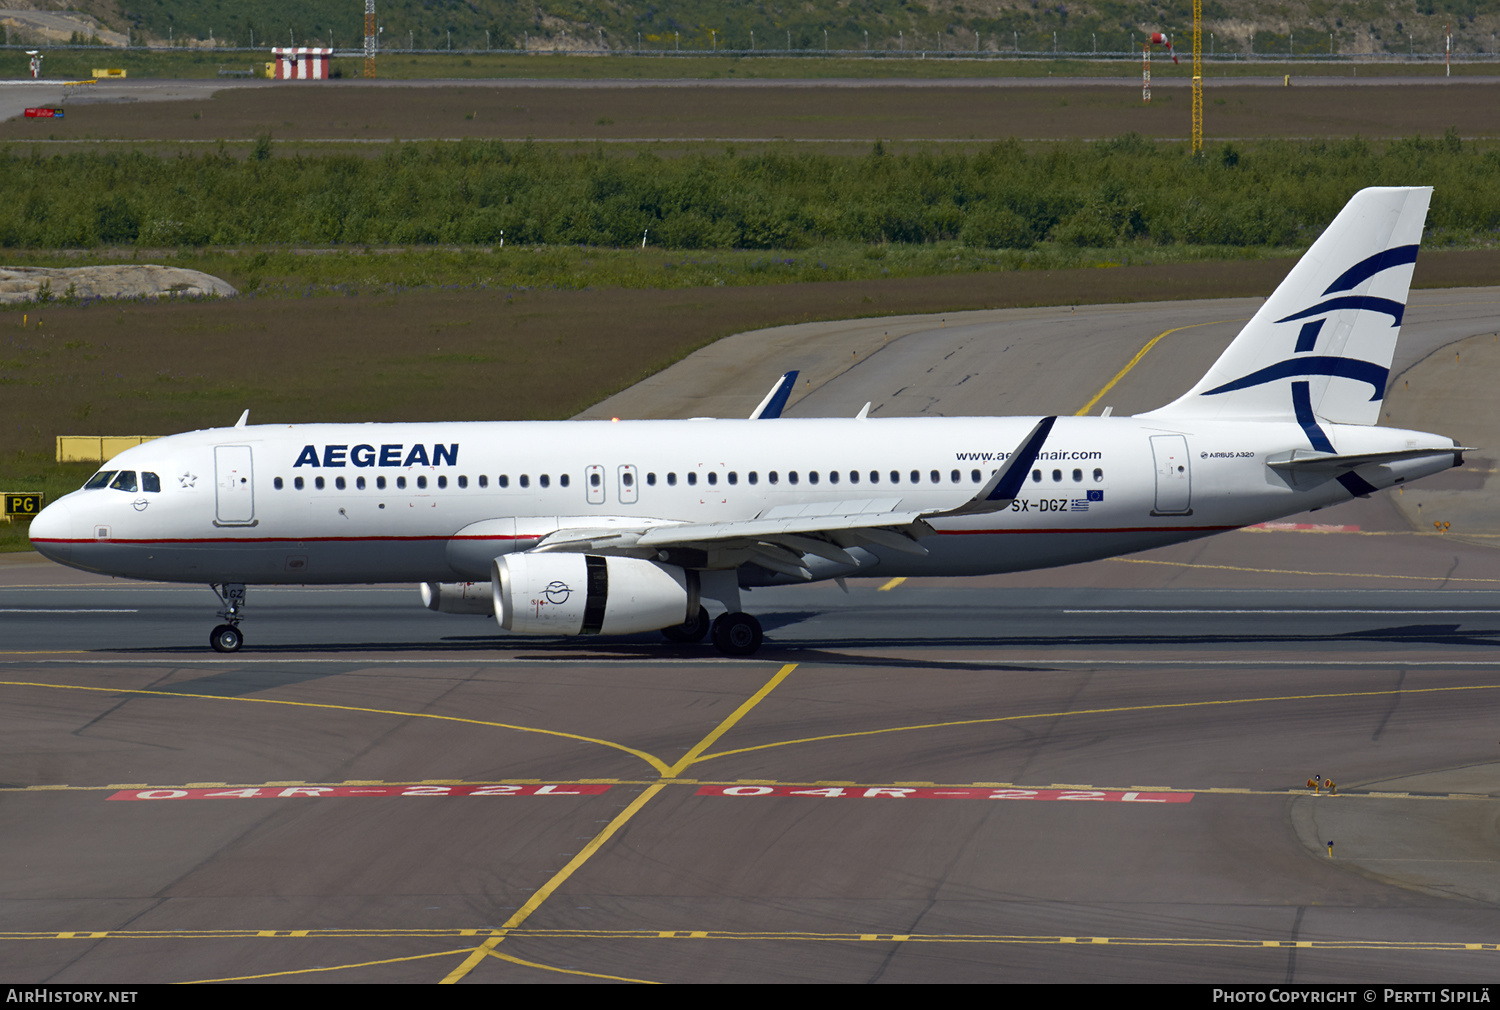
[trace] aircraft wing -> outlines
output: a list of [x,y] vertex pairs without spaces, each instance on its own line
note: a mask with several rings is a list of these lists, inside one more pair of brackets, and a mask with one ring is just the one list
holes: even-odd
[[802,560],[810,555],[855,569],[860,563],[846,548],[874,545],[924,556],[928,551],[915,540],[932,532],[917,510],[902,510],[900,498],[824,502],[775,507],[752,519],[717,523],[654,523],[635,529],[564,529],[543,539],[532,552],[581,552],[651,557],[673,550],[695,550],[710,556],[710,567],[732,566],[748,561],[799,578],[812,577]]

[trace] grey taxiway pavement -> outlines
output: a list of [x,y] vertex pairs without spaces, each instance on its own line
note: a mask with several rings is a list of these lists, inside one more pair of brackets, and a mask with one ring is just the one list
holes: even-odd
[[[219,658],[205,644],[215,605],[208,589],[105,580],[26,558],[0,562],[0,866],[0,977],[16,982],[289,981],[1088,981],[1311,982],[1490,981],[1500,942],[1500,788],[1497,519],[1484,491],[1494,465],[1485,449],[1457,470],[1388,496],[1142,555],[1057,570],[964,580],[893,580],[754,591],[746,603],[767,625],[765,650],[744,662],[642,636],[591,641],[503,639],[489,621],[424,612],[412,587],[251,588],[245,653]],[[1189,386],[1255,301],[1025,310],[794,327],[728,339],[598,409],[621,416],[745,415],[783,367],[805,372],[790,413],[983,413],[1146,409]],[[1391,420],[1487,445],[1500,291],[1415,293],[1388,399]]]

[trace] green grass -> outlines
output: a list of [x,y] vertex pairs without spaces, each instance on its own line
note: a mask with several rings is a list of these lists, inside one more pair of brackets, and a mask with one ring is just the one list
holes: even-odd
[[[376,60],[377,78],[393,80],[448,79],[662,80],[685,79],[947,79],[995,77],[1042,78],[1139,78],[1142,69],[1138,55],[1124,58],[1051,59],[1039,54],[992,54],[977,58],[965,52],[843,57],[763,55],[677,56],[669,54],[592,56],[540,53],[525,55],[480,52],[414,53],[387,52]],[[130,78],[218,78],[220,68],[255,68],[259,77],[270,54],[266,50],[112,49],[49,49],[45,65],[48,77],[86,80],[96,67],[124,68]],[[1286,60],[1262,53],[1251,60],[1224,55],[1205,60],[1206,76],[1213,78],[1284,76],[1349,76],[1354,65],[1344,53],[1331,62],[1312,54],[1300,59]],[[1431,61],[1401,62],[1384,55],[1373,67],[1361,63],[1366,72],[1387,76],[1429,76],[1443,71]],[[1188,74],[1188,60],[1175,66],[1159,53],[1153,64],[1158,79],[1178,77]],[[363,76],[363,59],[339,57],[332,62],[333,71],[346,79]],[[1495,62],[1459,62],[1452,67],[1453,76],[1493,75]],[[24,60],[16,59],[7,77],[26,77]]]
[[[949,241],[924,244],[867,245],[852,243],[829,243],[796,250],[717,250],[615,249],[574,246],[524,246],[452,248],[392,248],[268,249],[96,250],[81,254],[37,251],[7,251],[7,265],[56,267],[137,262],[161,263],[207,272],[231,282],[246,296],[274,299],[343,296],[451,288],[477,288],[493,290],[669,289],[946,276],[956,274],[1280,258],[1298,254],[1292,247],[1161,246],[1142,243],[1084,250],[1047,242],[1029,250],[982,250]],[[2,312],[38,312],[38,305],[0,306]]]

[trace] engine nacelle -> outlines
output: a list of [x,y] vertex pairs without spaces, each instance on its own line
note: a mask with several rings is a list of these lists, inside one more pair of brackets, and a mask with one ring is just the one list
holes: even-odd
[[490,582],[433,583],[429,582],[420,584],[420,592],[424,606],[433,611],[443,613],[485,616],[492,616],[494,612],[494,598]]
[[631,634],[679,625],[696,616],[699,608],[699,580],[696,572],[647,560],[575,554],[519,554],[496,557],[492,563],[493,611],[501,628],[522,635]]

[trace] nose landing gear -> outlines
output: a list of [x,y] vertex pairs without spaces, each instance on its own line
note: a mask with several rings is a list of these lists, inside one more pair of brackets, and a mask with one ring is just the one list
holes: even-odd
[[221,653],[232,653],[238,651],[243,643],[243,636],[238,626],[242,619],[241,610],[245,603],[246,590],[244,584],[229,584],[211,584],[210,587],[220,599],[222,607],[217,616],[226,622],[214,628],[210,635],[209,641],[214,650]]

